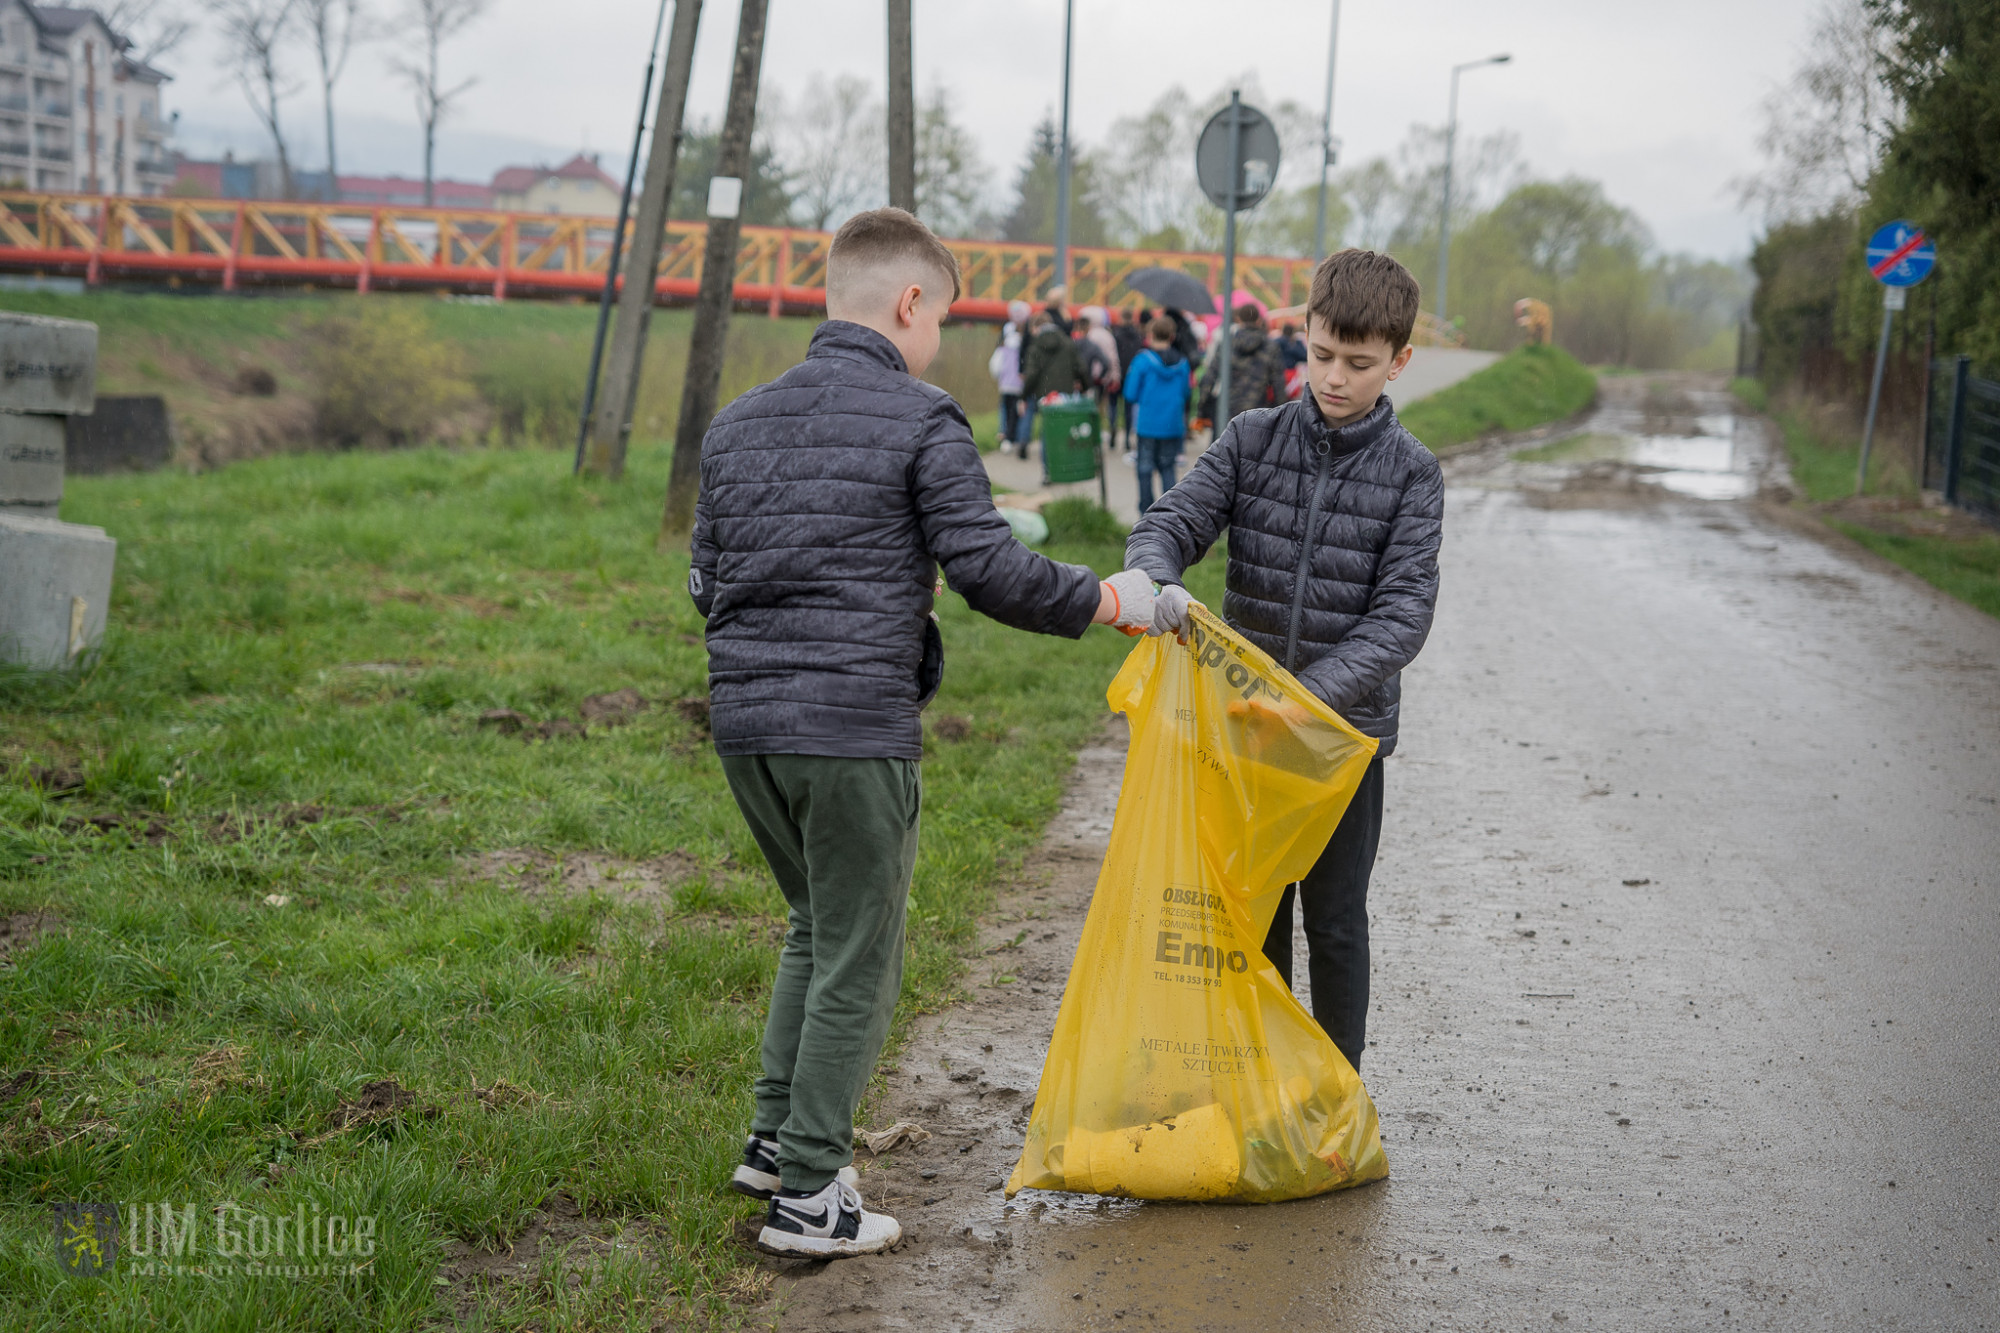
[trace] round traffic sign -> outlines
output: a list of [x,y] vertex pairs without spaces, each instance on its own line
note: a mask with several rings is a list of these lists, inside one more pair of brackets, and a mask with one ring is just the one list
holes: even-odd
[[1922,229],[1907,221],[1899,220],[1884,225],[1874,232],[1867,243],[1865,258],[1871,273],[1879,282],[1891,287],[1911,287],[1922,281],[1930,273],[1936,262],[1936,247]]
[[[1275,126],[1262,112],[1249,105],[1239,103],[1233,104],[1240,129],[1234,208],[1240,210],[1254,207],[1267,196],[1275,183],[1280,159],[1280,144]],[[1232,207],[1230,197],[1230,117],[1233,106],[1225,106],[1206,123],[1197,142],[1196,166],[1199,184],[1212,203],[1226,211]]]

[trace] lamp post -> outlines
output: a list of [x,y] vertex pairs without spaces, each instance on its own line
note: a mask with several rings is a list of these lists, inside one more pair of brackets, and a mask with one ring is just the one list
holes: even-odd
[[1482,59],[1463,63],[1452,67],[1440,220],[1441,232],[1436,305],[1436,316],[1442,323],[1447,317],[1447,286],[1449,263],[1451,191],[1452,166],[1455,143],[1459,77],[1466,70],[1483,66],[1509,63],[1511,54],[1499,54]]
[[1057,166],[1057,195],[1054,240],[1054,285],[1067,286],[1069,253],[1071,164],[1070,129],[1071,66],[1074,0],[1065,0],[1061,102],[1061,119]]
[[1326,256],[1325,240],[1327,209],[1328,171],[1334,163],[1336,148],[1331,129],[1340,10],[1339,0],[1332,0],[1331,31],[1322,126],[1322,154],[1320,167],[1313,254],[1316,261]]

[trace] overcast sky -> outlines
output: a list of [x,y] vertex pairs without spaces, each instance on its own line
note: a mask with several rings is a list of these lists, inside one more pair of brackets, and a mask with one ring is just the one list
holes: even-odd
[[[1755,224],[1736,207],[1728,182],[1756,168],[1757,106],[1793,66],[1816,0],[1684,0],[1672,6],[1614,0],[1349,0],[1343,6],[1334,119],[1347,164],[1394,149],[1413,122],[1443,123],[1451,64],[1507,51],[1512,64],[1467,72],[1461,83],[1461,134],[1513,130],[1534,174],[1591,176],[1648,222],[1664,248],[1731,258],[1748,252]],[[650,0],[497,0],[490,13],[446,51],[447,77],[478,76],[440,140],[440,174],[480,179],[509,162],[551,161],[588,146],[616,172],[627,149],[655,9]],[[1323,95],[1330,3],[1318,0],[1077,0],[1073,134],[1085,144],[1177,82],[1200,98],[1251,71],[1267,94],[1318,106]],[[1037,119],[1059,101],[1063,0],[914,0],[918,87],[947,86],[1004,187]],[[882,0],[772,0],[764,78],[791,91],[813,74],[854,73],[881,87],[885,57]],[[358,49],[338,98],[343,171],[420,171],[421,145],[409,94],[387,70],[387,42]],[[160,62],[177,75],[166,104],[182,111],[181,144],[190,153],[269,151],[205,36]],[[737,6],[713,0],[705,5],[689,117],[721,117]],[[317,92],[303,87],[309,63],[302,48],[292,60],[303,88],[285,107],[302,166],[323,164]]]

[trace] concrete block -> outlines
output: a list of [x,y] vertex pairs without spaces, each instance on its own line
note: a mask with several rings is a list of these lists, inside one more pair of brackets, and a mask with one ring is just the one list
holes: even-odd
[[100,643],[105,629],[117,544],[99,528],[13,514],[0,514],[0,660],[43,669],[67,668]]
[[87,414],[93,410],[98,329],[94,323],[0,311],[0,411],[64,415]]
[[64,487],[66,417],[0,413],[0,512],[22,512],[54,518]]
[[172,428],[163,396],[113,396],[99,395],[91,415],[66,417],[66,473],[73,476],[156,469],[166,464],[172,456]]

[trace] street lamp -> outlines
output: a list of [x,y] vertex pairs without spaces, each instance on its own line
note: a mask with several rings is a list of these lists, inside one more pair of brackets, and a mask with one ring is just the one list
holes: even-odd
[[1459,77],[1466,70],[1483,66],[1509,63],[1511,54],[1499,54],[1482,59],[1463,63],[1452,67],[1441,207],[1441,232],[1436,305],[1436,316],[1442,323],[1447,317],[1447,285],[1449,262],[1451,187],[1452,168],[1456,129]]
[[1327,208],[1328,170],[1334,163],[1336,147],[1331,128],[1339,24],[1340,0],[1332,0],[1331,29],[1322,130],[1322,146],[1313,256],[1316,262],[1326,256],[1325,239]]
[[1061,103],[1061,120],[1057,167],[1057,191],[1054,246],[1054,285],[1065,287],[1069,279],[1070,196],[1072,167],[1070,140],[1071,62],[1074,9],[1074,0],[1065,0]]

